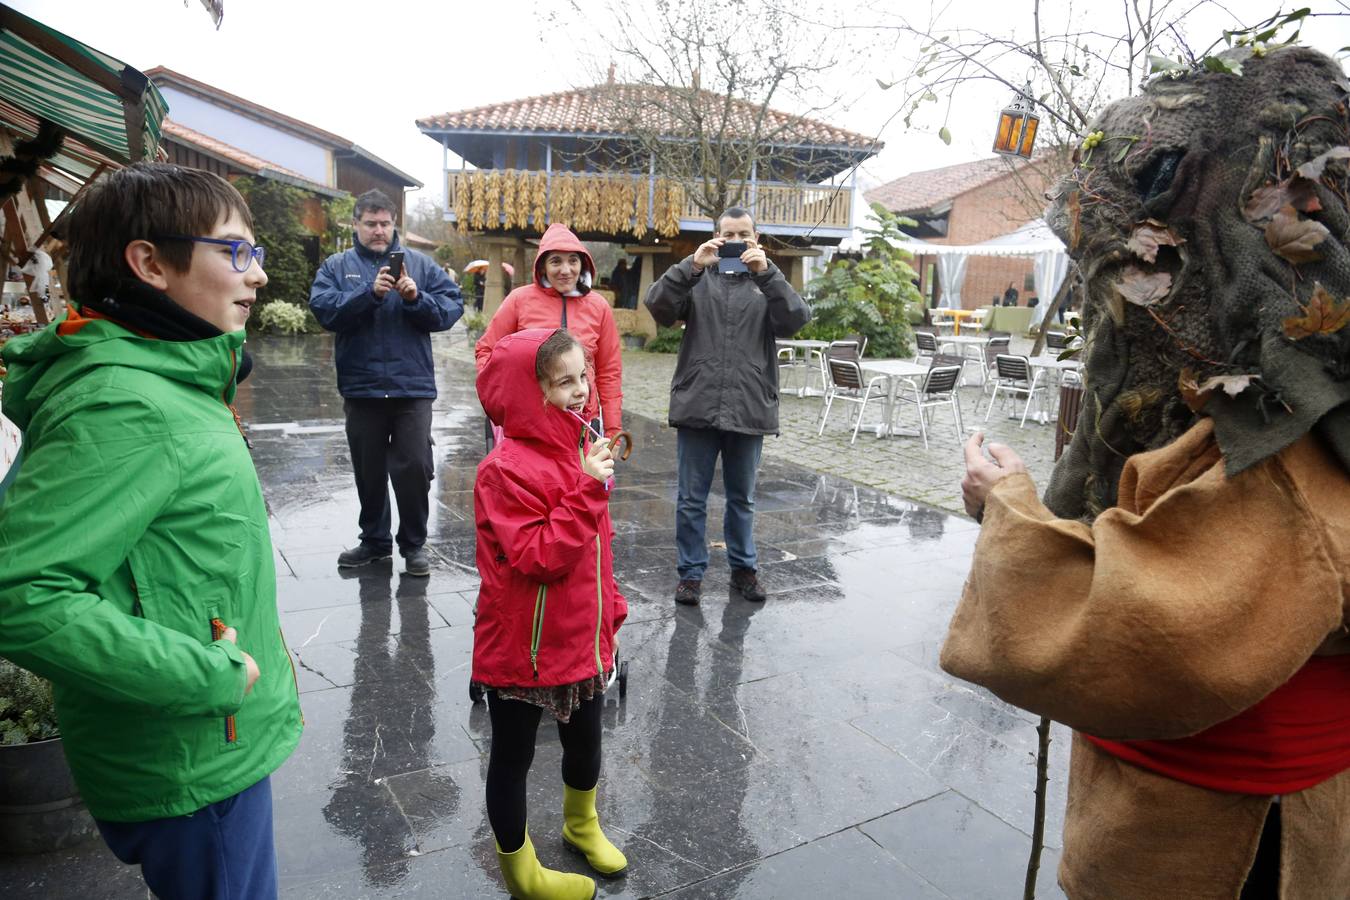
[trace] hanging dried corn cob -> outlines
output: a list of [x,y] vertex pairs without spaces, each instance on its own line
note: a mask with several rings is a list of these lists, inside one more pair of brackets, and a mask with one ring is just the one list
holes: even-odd
[[501,200],[503,221],[501,226],[505,229],[512,229],[516,227],[515,221],[516,203],[516,172],[512,170],[503,170],[501,177]]
[[468,232],[470,225],[470,192],[469,179],[467,173],[462,172],[454,175],[454,209],[458,230],[462,233]]
[[553,187],[553,196],[549,218],[551,223],[560,222],[565,224],[574,225],[574,218],[576,198],[576,179],[569,173],[555,173]]
[[502,170],[493,169],[488,174],[485,207],[486,205],[486,228],[495,230],[502,228],[501,214]]
[[636,202],[635,207],[636,211],[632,231],[637,239],[641,240],[648,231],[648,222],[650,211],[649,196],[650,180],[646,178],[638,178],[635,183]]
[[540,172],[530,176],[530,208],[531,224],[534,230],[541,233],[546,229],[548,189],[548,176],[544,173]]

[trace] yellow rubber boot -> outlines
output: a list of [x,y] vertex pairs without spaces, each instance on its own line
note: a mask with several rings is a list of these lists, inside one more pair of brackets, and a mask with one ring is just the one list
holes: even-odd
[[596,789],[580,791],[564,785],[564,796],[563,803],[564,819],[563,838],[566,845],[575,851],[584,855],[592,869],[606,877],[616,877],[624,873],[627,867],[627,860],[623,853],[606,838],[599,825],[596,807]]
[[594,900],[597,891],[595,882],[587,876],[550,870],[540,866],[527,829],[524,844],[516,851],[505,854],[497,844],[497,855],[503,878],[512,897],[518,900]]

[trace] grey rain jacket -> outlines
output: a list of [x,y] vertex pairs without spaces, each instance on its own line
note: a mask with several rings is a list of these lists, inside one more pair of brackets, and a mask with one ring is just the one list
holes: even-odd
[[644,302],[658,323],[668,327],[681,320],[687,323],[670,394],[669,423],[674,427],[714,429],[747,434],[777,434],[779,429],[778,406],[778,372],[775,339],[788,339],[811,320],[810,309],[771,261],[763,274],[722,275],[712,267],[695,276],[690,256],[671,268],[651,288]]

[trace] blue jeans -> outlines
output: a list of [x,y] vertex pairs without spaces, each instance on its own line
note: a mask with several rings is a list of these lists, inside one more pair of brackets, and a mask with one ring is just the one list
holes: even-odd
[[755,484],[762,451],[763,437],[711,429],[677,428],[678,496],[676,510],[676,537],[679,577],[683,580],[702,580],[709,558],[706,540],[706,503],[719,454],[722,460],[723,482],[726,500],[723,526],[729,564],[735,569],[757,569],[757,554],[753,534]]
[[141,865],[144,881],[157,898],[173,900],[275,900],[278,890],[270,779],[265,778],[253,786],[233,796],[183,816],[129,823],[95,820],[108,847],[124,863]]

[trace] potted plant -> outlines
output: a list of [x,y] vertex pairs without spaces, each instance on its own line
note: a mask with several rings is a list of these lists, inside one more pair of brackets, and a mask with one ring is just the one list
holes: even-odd
[[462,320],[467,331],[470,342],[475,342],[482,337],[485,332],[489,319],[484,313],[474,311],[463,316]]
[[37,853],[69,847],[96,834],[96,827],[81,798],[68,766],[59,734],[49,682],[0,658],[0,853]]

